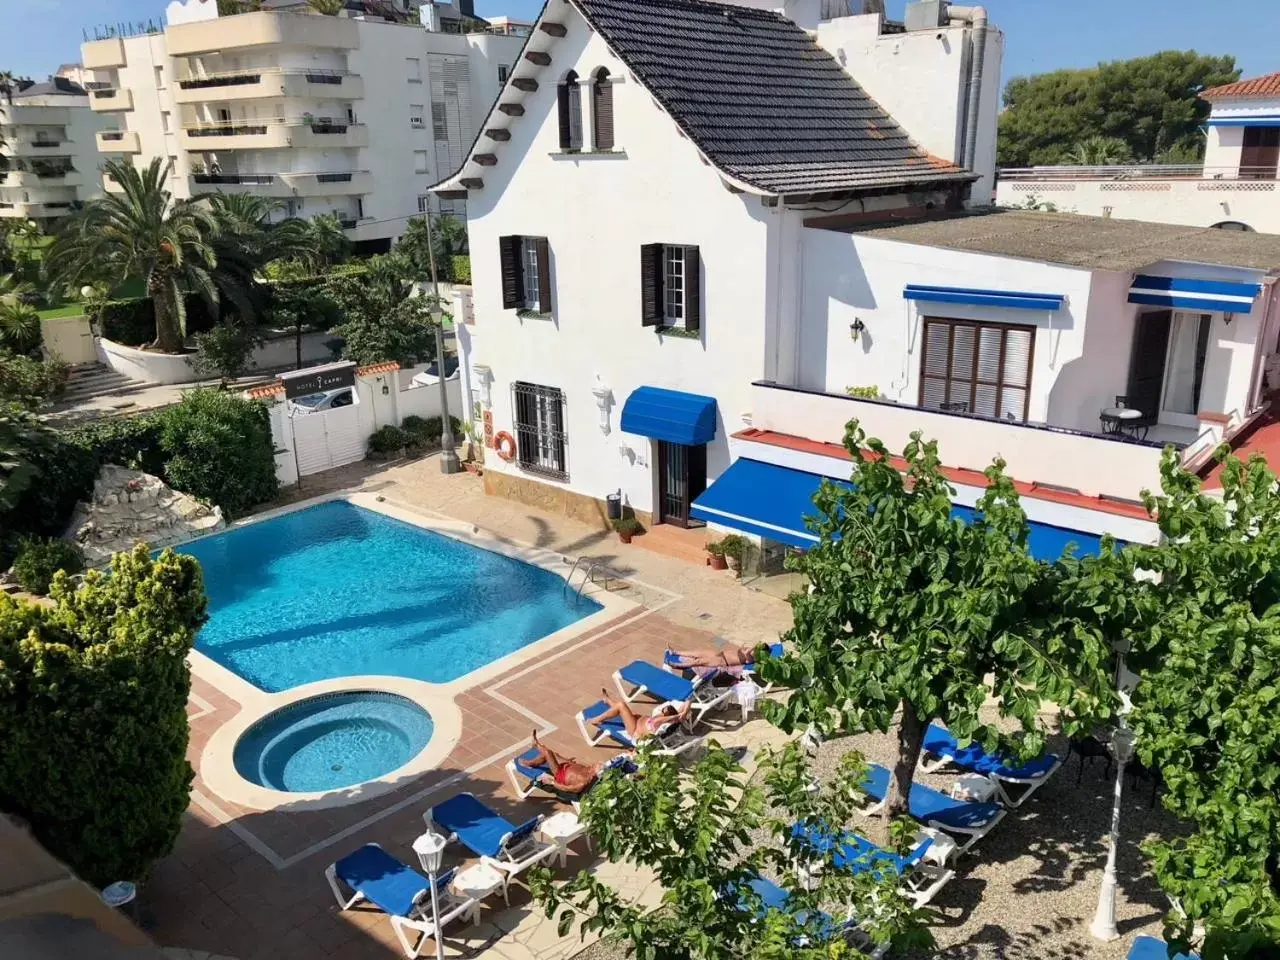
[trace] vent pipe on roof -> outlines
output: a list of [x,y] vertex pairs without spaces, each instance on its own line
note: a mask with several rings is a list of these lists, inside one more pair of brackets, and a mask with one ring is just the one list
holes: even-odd
[[988,18],[987,10],[981,6],[970,6],[948,5],[947,14],[950,19],[966,21],[973,25],[973,50],[970,66],[970,72],[965,121],[966,125],[962,154],[959,161],[960,166],[974,169],[979,123],[980,119],[979,112],[984,71]]

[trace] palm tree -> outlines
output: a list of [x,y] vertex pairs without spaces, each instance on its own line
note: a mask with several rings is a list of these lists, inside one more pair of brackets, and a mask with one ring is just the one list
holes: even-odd
[[1126,164],[1132,160],[1132,153],[1128,144],[1122,138],[1095,135],[1078,142],[1070,152],[1069,159],[1072,164],[1084,166],[1102,166]]
[[27,297],[36,292],[33,284],[21,279],[13,273],[0,274],[0,305],[22,301]]
[[314,260],[311,264],[314,270],[344,261],[350,254],[351,244],[336,214],[325,214],[311,218],[307,223],[308,241],[314,249]]
[[0,346],[20,355],[30,354],[39,347],[41,340],[40,318],[35,308],[19,300],[0,301]]
[[127,160],[111,160],[103,168],[116,181],[121,191],[89,199],[82,210],[68,218],[45,257],[52,278],[69,286],[101,279],[117,284],[130,277],[142,277],[154,305],[157,335],[154,346],[167,353],[181,352],[185,333],[185,292],[196,292],[212,305],[219,297],[213,274],[218,262],[213,243],[219,232],[219,224],[207,205],[197,200],[175,200],[164,187],[165,163],[155,157],[145,170],[138,170]]
[[5,98],[8,103],[12,105],[12,96],[17,84],[17,79],[13,73],[8,70],[0,71],[0,92]]

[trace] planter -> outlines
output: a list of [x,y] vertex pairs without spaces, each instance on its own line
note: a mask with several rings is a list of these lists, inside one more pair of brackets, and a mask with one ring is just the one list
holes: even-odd
[[627,544],[631,544],[634,534],[630,533],[624,533],[620,532],[619,537],[622,543]]
[[463,465],[467,473],[476,476],[483,476],[483,468],[481,464],[473,461],[465,461]]
[[713,570],[723,570],[727,569],[727,559],[722,555],[708,554],[707,563]]

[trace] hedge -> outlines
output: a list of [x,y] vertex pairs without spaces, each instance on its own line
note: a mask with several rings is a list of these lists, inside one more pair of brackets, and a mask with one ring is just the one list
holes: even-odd
[[110,572],[90,571],[77,591],[63,573],[54,578],[51,608],[17,601],[0,592],[0,725],[5,749],[0,750],[0,808],[26,818],[39,841],[89,882],[100,886],[119,880],[146,881],[153,863],[173,850],[188,803],[193,772],[186,758],[189,735],[186,707],[191,682],[186,660],[205,615],[206,601],[198,562],[167,550],[154,561],[142,545],[113,559]]
[[451,265],[451,275],[453,283],[468,285],[472,284],[472,278],[471,261],[469,255],[453,255]]
[[[96,317],[102,335],[107,339],[126,346],[139,347],[154,342],[156,335],[154,304],[149,297],[106,301]],[[186,327],[188,334],[204,332],[216,325],[219,319],[218,315],[200,296],[188,295],[185,302],[187,314]]]

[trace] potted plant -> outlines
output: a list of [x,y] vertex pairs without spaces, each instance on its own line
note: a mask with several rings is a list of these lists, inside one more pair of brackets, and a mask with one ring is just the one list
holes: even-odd
[[719,540],[719,545],[723,553],[728,568],[740,577],[742,561],[749,547],[749,543],[745,537],[735,534],[730,534]]
[[619,518],[611,522],[614,529],[618,534],[620,539],[623,543],[630,543],[635,535],[643,532],[643,528],[639,521],[633,516]]
[[717,541],[706,544],[706,550],[708,557],[707,563],[713,570],[724,570],[728,568],[722,541]]

